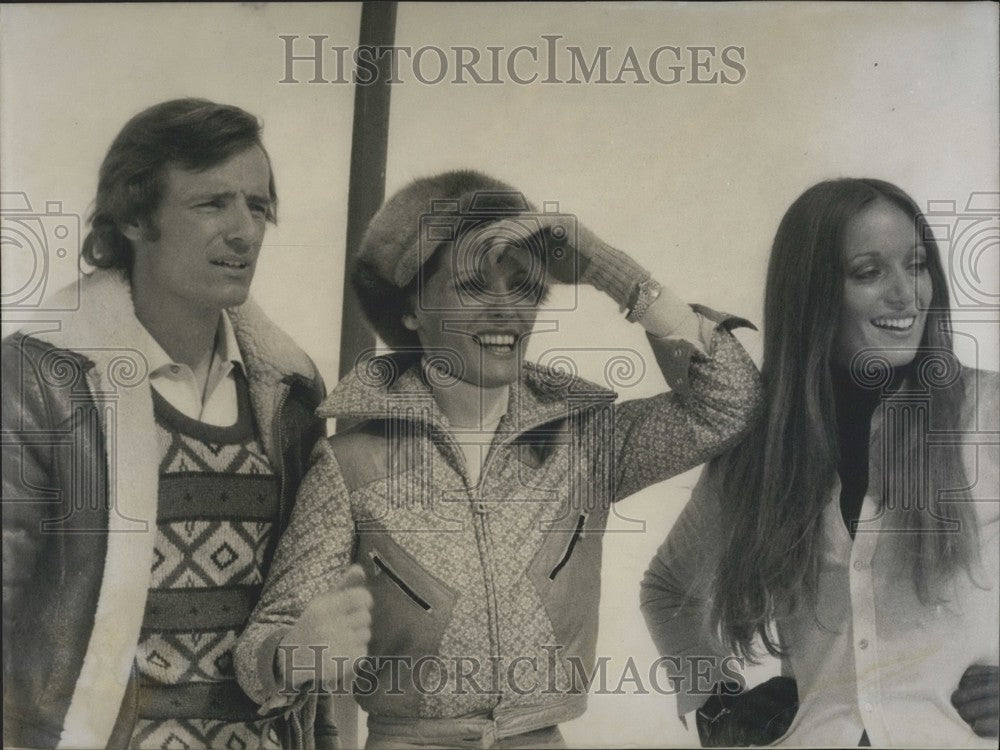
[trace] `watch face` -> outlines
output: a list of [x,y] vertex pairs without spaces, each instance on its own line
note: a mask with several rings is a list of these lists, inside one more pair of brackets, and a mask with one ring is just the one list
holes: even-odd
[[629,309],[626,318],[629,322],[637,322],[642,319],[648,309],[658,298],[662,290],[662,286],[652,278],[648,278],[637,284],[633,294],[633,298],[629,300]]

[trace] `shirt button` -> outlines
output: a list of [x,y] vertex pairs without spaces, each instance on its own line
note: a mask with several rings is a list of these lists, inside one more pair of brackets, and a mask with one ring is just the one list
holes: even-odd
[[858,646],[863,650],[868,648],[869,642],[868,640],[863,638],[859,641]]
[[864,564],[861,560],[856,560],[853,564],[854,569],[859,571],[863,569],[864,569],[865,565]]
[[480,502],[476,504],[476,510],[480,513],[486,513],[487,509],[485,504],[481,502]]

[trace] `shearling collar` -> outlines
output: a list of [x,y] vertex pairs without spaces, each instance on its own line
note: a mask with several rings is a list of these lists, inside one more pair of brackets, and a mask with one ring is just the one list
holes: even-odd
[[[100,269],[81,278],[78,283],[57,293],[48,307],[66,311],[59,313],[45,313],[38,316],[47,323],[55,323],[55,329],[39,330],[35,324],[24,332],[60,348],[77,352],[92,361],[100,357],[100,351],[113,347],[141,352],[147,333],[135,316],[130,284],[122,271]],[[311,362],[291,338],[272,323],[252,299],[228,311],[241,352],[248,363],[248,369],[264,370],[272,381],[297,374],[307,378],[315,377],[315,370]],[[68,303],[79,298],[79,307]]]
[[[98,389],[116,391],[120,387],[131,387],[147,382],[149,368],[143,353],[149,334],[135,316],[130,284],[123,271],[99,269],[79,280],[79,292],[72,286],[59,291],[50,307],[66,310],[56,315],[45,314],[47,326],[41,330],[35,324],[25,332],[58,348],[76,352],[95,366],[90,374]],[[318,374],[312,362],[290,337],[275,325],[252,299],[227,311],[245,363],[253,408],[262,432],[261,436],[267,454],[272,461],[279,460],[271,429],[276,410],[275,393],[281,382],[296,375],[314,381]],[[78,310],[65,303],[79,298]],[[59,317],[53,328],[52,317]]]
[[[438,407],[418,361],[398,354],[390,354],[365,359],[333,389],[317,410],[318,415],[325,418],[346,418],[350,420],[399,419],[424,422],[437,430],[449,430],[448,420]],[[507,412],[498,429],[518,434],[562,418],[588,407],[613,402],[617,396],[615,392],[575,376],[530,362],[523,362],[520,380],[511,385]]]

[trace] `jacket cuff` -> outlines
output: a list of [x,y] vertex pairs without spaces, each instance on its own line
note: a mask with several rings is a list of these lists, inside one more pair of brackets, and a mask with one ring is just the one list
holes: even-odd
[[278,709],[282,709],[292,704],[297,696],[293,693],[282,693],[277,670],[278,647],[291,628],[281,627],[266,637],[260,644],[257,651],[257,675],[264,700],[259,711],[262,715],[271,713]]
[[709,321],[714,324],[714,330],[721,328],[727,331],[731,331],[735,328],[745,327],[757,331],[757,327],[747,319],[731,314],[717,311],[704,305],[696,304],[690,305],[694,311]]
[[[697,354],[705,356],[696,344],[683,338],[667,337],[657,337],[647,332],[647,338],[651,345],[656,361],[672,391],[681,395],[688,395],[691,389],[690,380],[688,375],[693,357]],[[734,328],[745,327],[757,330],[755,326],[746,319],[726,313],[722,313],[698,304],[692,304],[691,308],[700,315],[703,321],[703,336],[708,340],[706,348],[708,357],[713,356],[721,332],[725,335]]]

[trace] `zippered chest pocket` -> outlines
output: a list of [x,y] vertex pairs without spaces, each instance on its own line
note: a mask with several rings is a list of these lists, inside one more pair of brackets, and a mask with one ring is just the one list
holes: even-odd
[[582,535],[588,512],[584,511],[580,515],[577,521],[576,526],[570,538],[562,555],[552,568],[548,576],[550,580],[554,580],[563,567],[569,562],[575,547],[579,541]]
[[376,655],[408,655],[421,656],[437,652],[445,629],[451,620],[457,593],[427,570],[384,529],[367,529],[358,536],[357,561],[366,573],[368,586],[373,598],[371,654]]
[[426,612],[432,612],[432,605],[422,597],[407,584],[405,580],[391,568],[375,550],[371,550],[368,554],[371,561],[376,568],[391,579],[403,593]]
[[597,623],[601,578],[602,535],[605,519],[600,512],[582,510],[561,520],[559,528],[541,533],[539,547],[526,572],[542,603],[563,656],[576,654],[588,659],[592,658],[596,642]]

